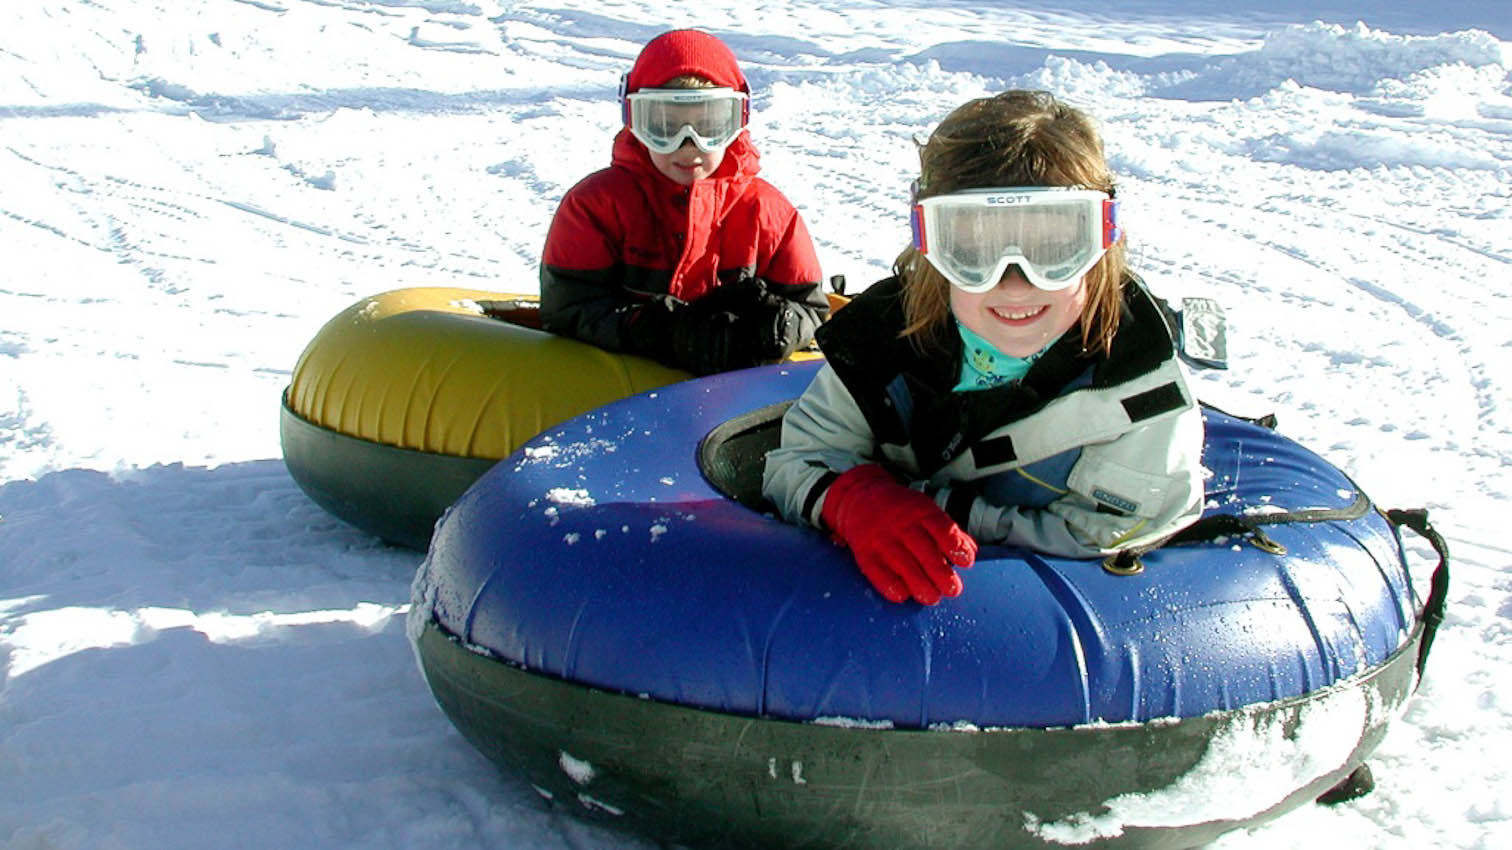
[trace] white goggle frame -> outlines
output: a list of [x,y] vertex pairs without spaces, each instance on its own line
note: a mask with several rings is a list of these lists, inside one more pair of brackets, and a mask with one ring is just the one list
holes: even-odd
[[1060,291],[1077,283],[1122,235],[1117,223],[1117,202],[1107,193],[1095,190],[1055,187],[1007,187],[970,190],[918,200],[912,207],[913,245],[953,285],[968,293],[982,293],[997,286],[1010,265],[1016,265],[1032,285],[1047,291]]
[[633,134],[650,150],[662,154],[671,154],[689,140],[706,153],[722,149],[732,142],[747,125],[749,117],[749,101],[745,93],[729,88],[703,88],[699,89],[644,89],[624,96],[624,119]]

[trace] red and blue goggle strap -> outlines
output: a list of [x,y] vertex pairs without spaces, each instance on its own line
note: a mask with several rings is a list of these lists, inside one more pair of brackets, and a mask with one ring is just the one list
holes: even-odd
[[[1115,199],[1109,198],[1102,201],[1102,247],[1106,249],[1117,243],[1122,237],[1123,233],[1118,221],[1119,202]],[[923,222],[923,209],[921,204],[912,203],[910,214],[910,223],[912,235],[912,245],[921,252],[928,254],[927,236]],[[917,190],[911,188],[911,197]]]
[[[629,71],[622,74],[618,89],[618,97],[622,110],[622,119],[624,126],[631,127],[632,113],[631,105],[628,99],[628,83]],[[749,125],[750,98],[748,94],[742,101],[741,127],[745,127]]]
[[912,234],[912,244],[915,249],[927,254],[922,217],[922,208],[918,201],[918,194],[921,182],[916,178],[910,182],[909,191],[910,217],[910,223]]
[[1123,233],[1118,221],[1118,211],[1119,203],[1116,199],[1110,198],[1103,201],[1103,209],[1102,228],[1103,236],[1102,247],[1106,249],[1117,243],[1122,237]]

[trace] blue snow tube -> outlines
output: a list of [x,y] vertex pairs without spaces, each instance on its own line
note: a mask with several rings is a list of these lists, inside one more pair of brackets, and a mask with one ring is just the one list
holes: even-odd
[[1362,764],[1417,681],[1426,629],[1396,529],[1338,469],[1274,431],[1206,410],[1207,518],[1193,541],[1147,552],[1137,564],[1055,558],[1008,547],[984,547],[960,597],[933,607],[889,604],[868,588],[845,549],[765,512],[759,496],[760,455],[776,442],[779,416],[819,365],[764,367],[675,385],[609,405],[542,434],[481,478],[442,519],[415,585],[412,631],[428,681],[452,721],[481,751],[583,814],[663,839],[701,846],[888,847],[1195,846],[1227,830],[1258,823],[1311,800]]

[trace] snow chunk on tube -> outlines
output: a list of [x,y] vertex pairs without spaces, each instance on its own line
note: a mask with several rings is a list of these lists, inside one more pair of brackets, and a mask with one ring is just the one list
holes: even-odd
[[1124,794],[1103,802],[1101,813],[1081,812],[1047,823],[1025,811],[1025,829],[1046,841],[1064,845],[1082,845],[1122,835],[1127,828],[1162,828],[1251,818],[1281,802],[1295,790],[1344,765],[1368,728],[1380,718],[1370,696],[1355,689],[1340,689],[1293,711],[1238,712],[1218,728],[1197,764],[1167,787],[1146,792]]
[[545,495],[546,499],[554,504],[578,507],[591,507],[595,505],[595,501],[587,490],[561,487],[550,489]]

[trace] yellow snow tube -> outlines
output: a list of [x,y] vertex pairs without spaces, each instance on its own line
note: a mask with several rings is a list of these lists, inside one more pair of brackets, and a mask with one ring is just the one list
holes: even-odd
[[[539,330],[538,297],[459,288],[410,288],[364,298],[328,321],[300,356],[283,399],[280,429],[285,463],[296,482],[317,503],[336,516],[391,543],[425,550],[435,521],[489,467],[547,428],[605,404],[692,377],[643,357],[612,352]],[[844,299],[832,297],[832,310]]]
[[546,428],[614,400],[689,378],[689,374],[637,356],[614,353],[514,322],[534,313],[535,297],[457,288],[418,288],[393,291],[365,298],[331,319],[310,343],[296,365],[287,396],[288,408],[308,422],[352,437],[410,450],[498,460]]

